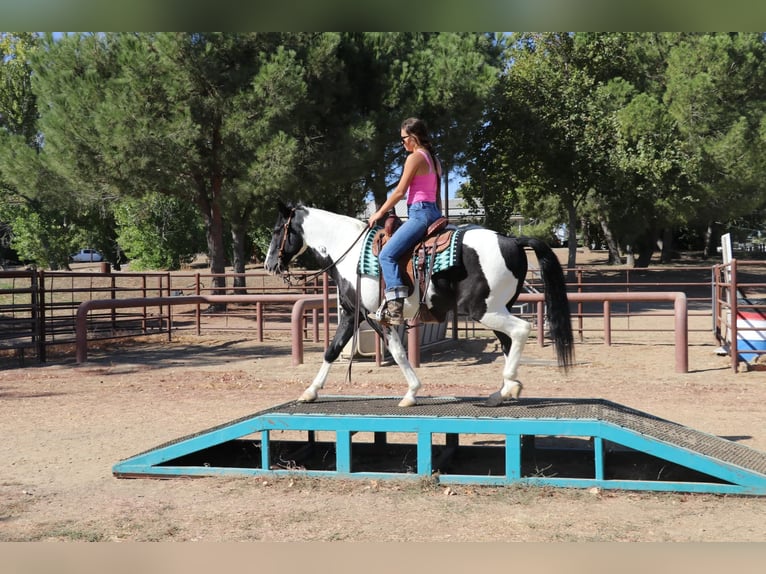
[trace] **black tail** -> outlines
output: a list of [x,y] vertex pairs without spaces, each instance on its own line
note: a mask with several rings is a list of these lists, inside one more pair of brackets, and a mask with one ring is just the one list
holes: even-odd
[[550,333],[555,346],[559,366],[566,369],[574,364],[574,347],[569,303],[567,295],[565,277],[561,266],[555,254],[547,244],[542,241],[532,238],[520,237],[516,239],[520,245],[529,247],[533,249],[539,261],[540,271],[544,284],[545,301],[547,312]]

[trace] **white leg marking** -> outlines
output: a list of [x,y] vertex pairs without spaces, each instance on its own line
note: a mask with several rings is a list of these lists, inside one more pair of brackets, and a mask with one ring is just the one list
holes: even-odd
[[499,315],[486,316],[482,318],[481,322],[493,329],[505,333],[510,337],[512,342],[510,351],[506,357],[503,372],[503,383],[500,390],[492,394],[487,400],[487,406],[497,406],[505,400],[510,398],[515,399],[519,398],[523,386],[517,378],[518,366],[532,326],[525,321],[506,312],[505,316]]
[[388,329],[388,346],[392,356],[397,364],[398,364],[406,379],[408,384],[408,390],[398,405],[400,407],[410,407],[417,404],[416,397],[417,392],[422,385],[409,362],[404,348],[402,344],[397,331],[393,329]]
[[314,402],[318,397],[318,391],[323,388],[328,376],[332,363],[324,361],[313,381],[304,391],[297,401],[302,402]]
[[511,349],[506,357],[503,372],[503,383],[500,389],[488,398],[487,403],[491,405],[497,405],[507,398],[518,398],[523,385],[516,379],[519,362],[531,328],[529,323],[511,314],[506,307],[516,291],[519,281],[506,266],[496,234],[487,230],[477,230],[465,233],[464,244],[475,250],[479,257],[482,272],[489,285],[490,295],[486,301],[487,312],[479,321],[484,325],[493,330],[504,333],[511,339]]

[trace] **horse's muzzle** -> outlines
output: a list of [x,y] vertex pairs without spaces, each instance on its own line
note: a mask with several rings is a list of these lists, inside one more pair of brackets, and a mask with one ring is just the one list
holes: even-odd
[[286,272],[287,266],[283,264],[283,263],[279,257],[274,257],[270,258],[267,258],[264,264],[264,270],[273,275],[282,275]]
[[267,257],[264,263],[264,270],[270,274],[279,274],[281,273],[280,269],[281,265],[277,257]]

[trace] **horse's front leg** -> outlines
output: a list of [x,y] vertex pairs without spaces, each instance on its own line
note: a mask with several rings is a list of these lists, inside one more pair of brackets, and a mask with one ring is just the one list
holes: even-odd
[[329,374],[332,364],[338,357],[352,336],[354,331],[354,315],[341,307],[339,310],[339,325],[333,338],[324,355],[324,360],[317,374],[312,382],[304,391],[297,401],[302,402],[312,402],[317,399],[319,390],[323,388]]
[[402,371],[408,383],[408,390],[398,405],[400,407],[410,407],[417,404],[416,396],[417,392],[421,386],[420,382],[408,359],[407,355],[397,331],[392,328],[388,328],[388,347],[392,356]]

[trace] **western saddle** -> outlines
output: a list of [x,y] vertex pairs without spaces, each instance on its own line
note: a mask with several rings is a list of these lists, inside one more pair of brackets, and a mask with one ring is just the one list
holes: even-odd
[[[404,254],[399,261],[401,277],[411,296],[417,279],[421,298],[418,316],[422,322],[442,322],[447,317],[434,315],[424,302],[433,269],[433,263],[429,266],[428,261],[434,262],[436,254],[449,248],[455,228],[449,225],[447,217],[441,217],[429,226],[423,239],[417,243],[412,250]],[[402,224],[402,220],[392,211],[387,217],[382,228],[377,231],[372,244],[373,255],[378,256],[382,247],[386,244],[393,234]],[[384,281],[381,274],[381,293],[385,288]],[[413,262],[417,258],[417,269]]]

